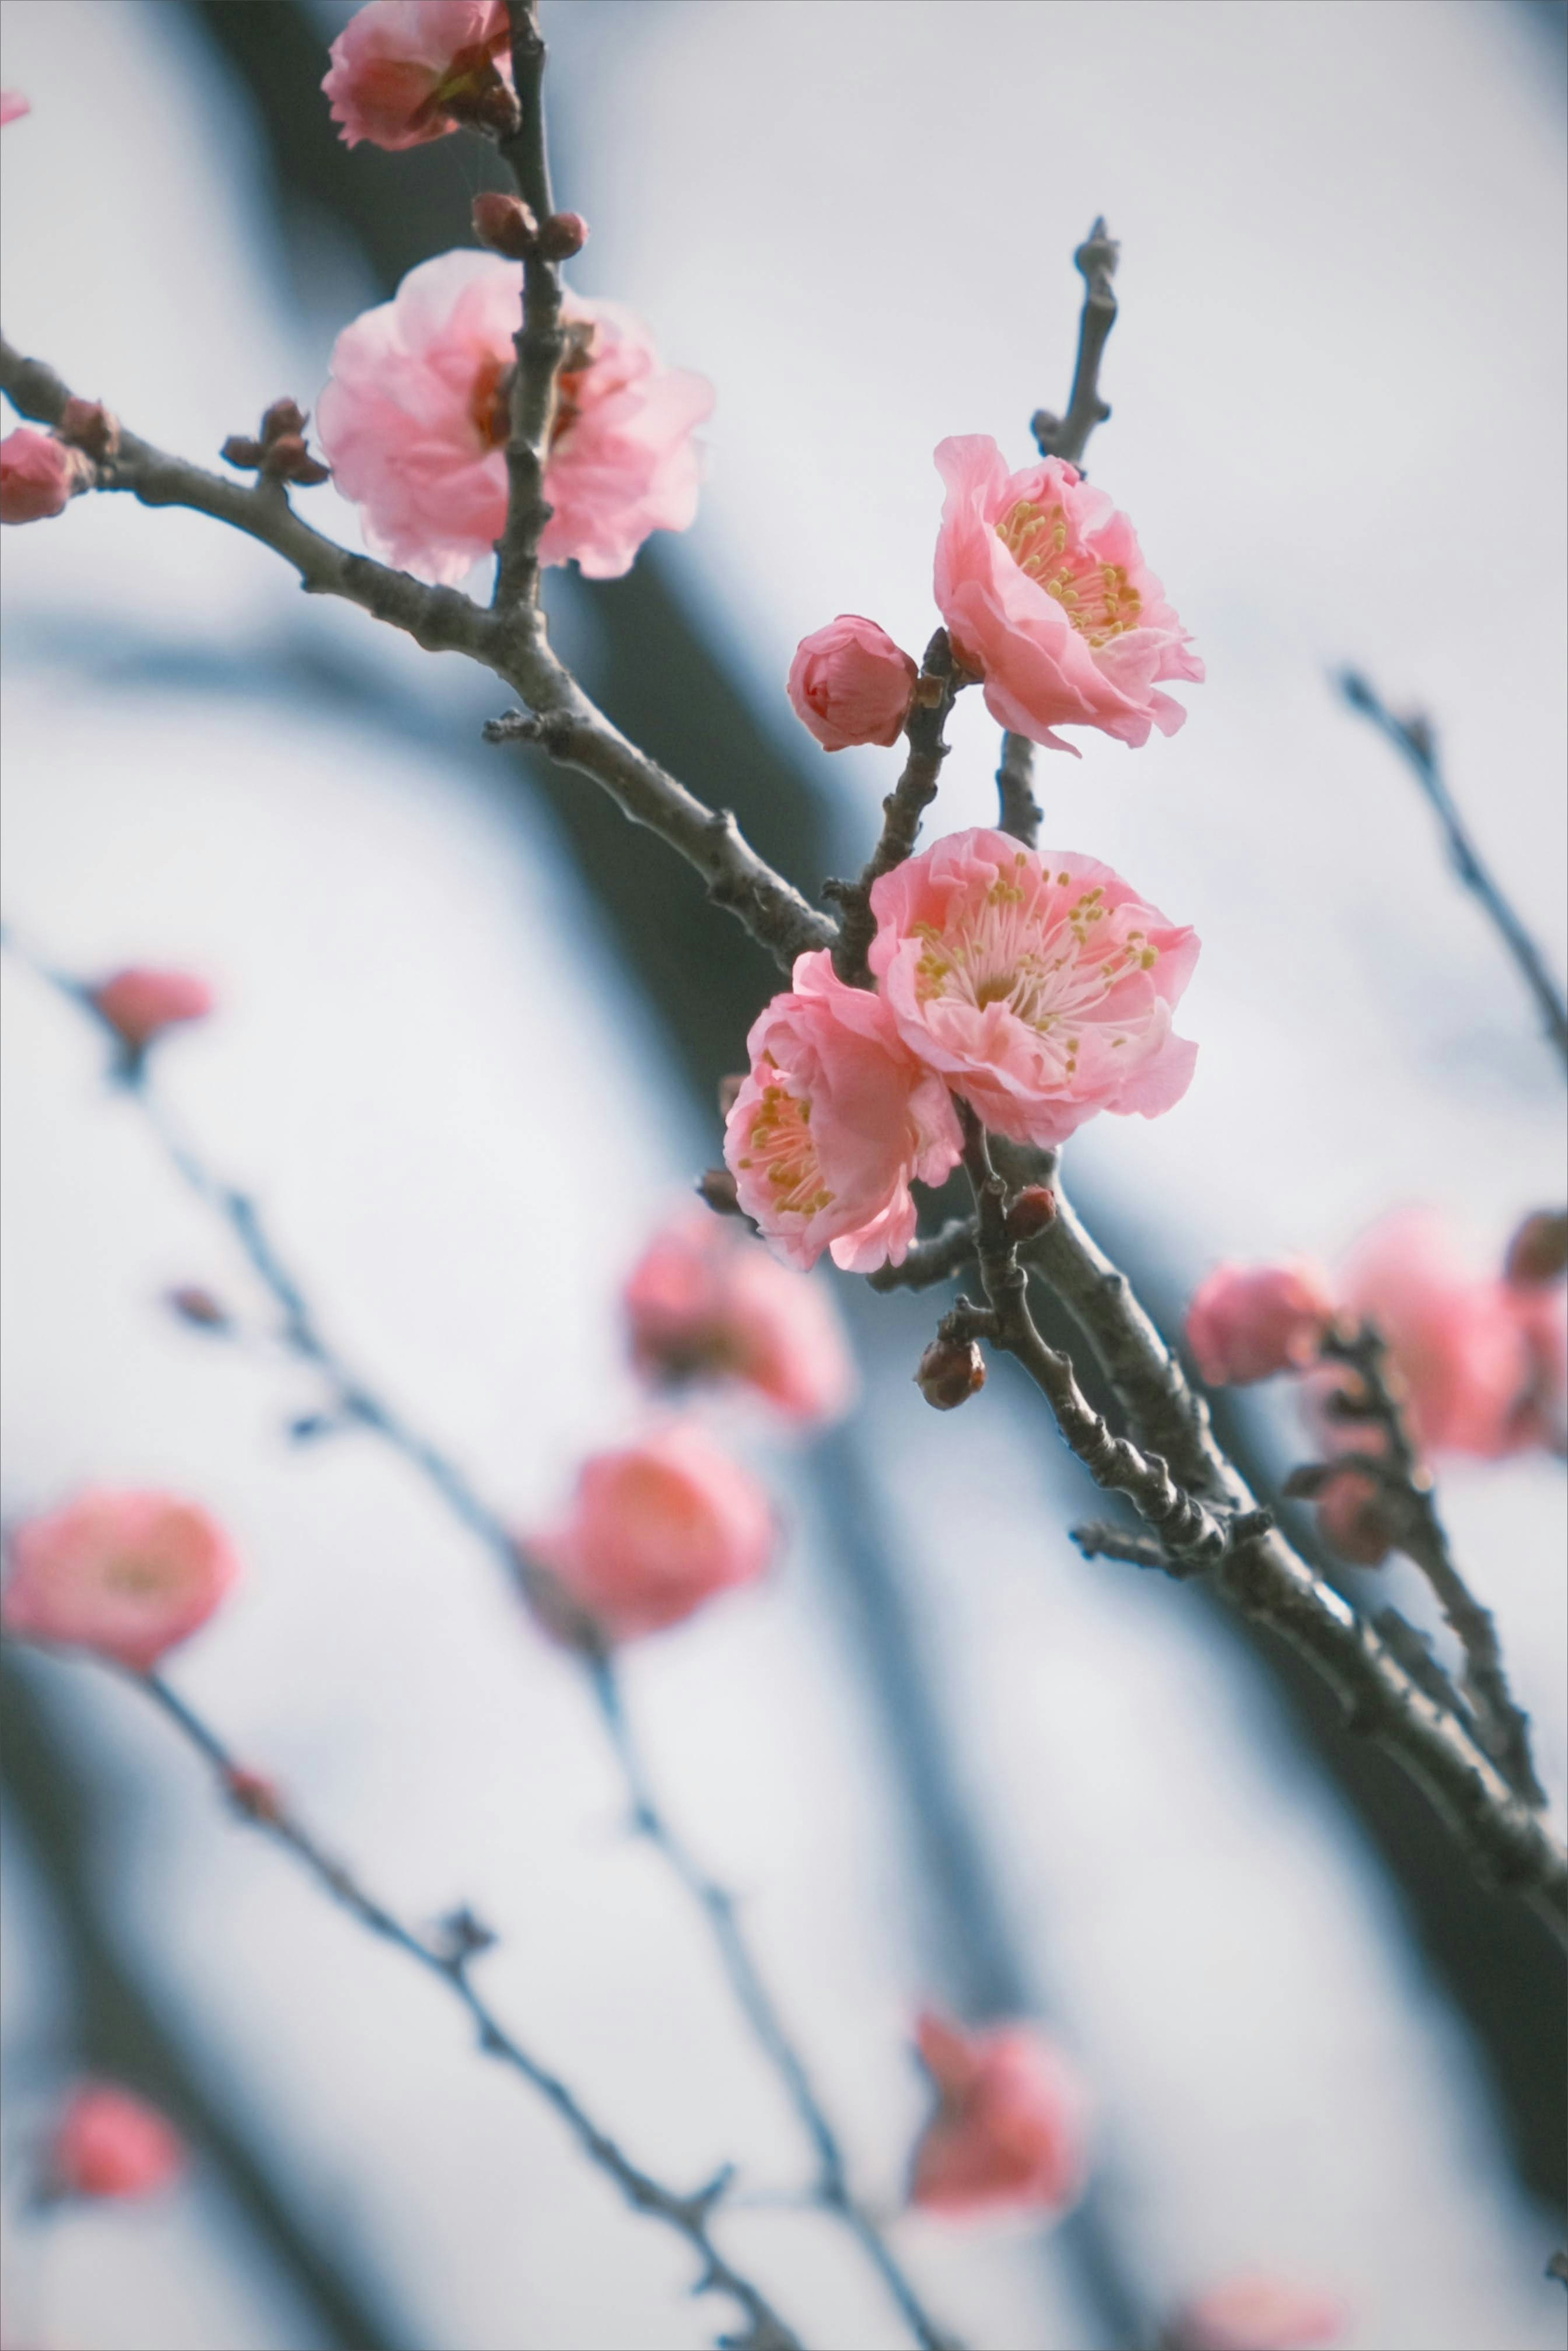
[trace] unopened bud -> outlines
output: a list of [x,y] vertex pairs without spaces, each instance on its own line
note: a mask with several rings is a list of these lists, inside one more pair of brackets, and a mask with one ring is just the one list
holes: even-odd
[[537,248],[539,234],[538,222],[530,208],[518,197],[494,191],[478,193],[472,204],[473,230],[481,244],[507,257],[520,261],[529,257]]
[[291,398],[282,398],[270,404],[261,420],[261,437],[263,444],[269,447],[286,436],[298,436],[303,434],[307,419],[306,413]]
[[1504,1270],[1505,1279],[1511,1287],[1528,1289],[1550,1286],[1562,1279],[1568,1267],[1568,1211],[1541,1211],[1527,1217],[1515,1233],[1508,1248]]
[[261,470],[272,477],[304,486],[317,486],[330,478],[329,468],[310,455],[303,437],[294,433],[277,436],[265,448]]
[[494,72],[473,101],[467,112],[475,126],[499,140],[514,137],[521,125],[521,110],[514,90]]
[[239,435],[231,435],[223,443],[220,454],[225,462],[239,469],[252,470],[259,467],[263,460],[264,453],[261,444],[254,438]]
[[741,1214],[736,1179],[727,1167],[708,1168],[696,1181],[695,1189],[706,1206],[717,1215],[737,1215]]
[[936,1409],[946,1411],[956,1408],[981,1390],[987,1376],[983,1356],[977,1342],[936,1338],[926,1347],[915,1377],[927,1403]]
[[1353,1563],[1367,1567],[1380,1566],[1400,1539],[1396,1516],[1375,1479],[1364,1473],[1344,1468],[1317,1498],[1316,1515],[1320,1533],[1341,1557]]
[[258,1823],[275,1824],[281,1819],[283,1809],[281,1794],[276,1783],[262,1774],[239,1766],[231,1766],[225,1774],[225,1789],[231,1803],[245,1817]]
[[73,396],[68,401],[55,430],[61,440],[98,463],[105,462],[118,451],[120,434],[118,420],[99,402]]
[[221,1301],[209,1290],[200,1285],[187,1284],[171,1290],[166,1296],[166,1301],[171,1310],[190,1324],[214,1332],[227,1330],[230,1326],[230,1316]]
[[1035,1185],[1026,1187],[1016,1196],[1006,1213],[1006,1231],[1008,1239],[1016,1245],[1025,1243],[1036,1238],[1054,1221],[1057,1212],[1056,1195],[1048,1186]]
[[539,227],[538,249],[541,257],[549,262],[560,262],[570,258],[583,248],[589,237],[588,225],[580,214],[568,212],[551,214]]

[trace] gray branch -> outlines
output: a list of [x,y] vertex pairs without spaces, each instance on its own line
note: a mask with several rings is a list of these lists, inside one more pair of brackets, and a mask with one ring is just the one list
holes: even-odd
[[1113,413],[1099,392],[1098,372],[1104,346],[1117,317],[1117,306],[1113,282],[1120,247],[1109,235],[1104,219],[1098,217],[1086,241],[1074,252],[1074,263],[1085,283],[1075,370],[1067,413],[1064,419],[1040,409],[1031,420],[1031,429],[1042,456],[1056,456],[1075,465],[1080,464],[1093,429]]

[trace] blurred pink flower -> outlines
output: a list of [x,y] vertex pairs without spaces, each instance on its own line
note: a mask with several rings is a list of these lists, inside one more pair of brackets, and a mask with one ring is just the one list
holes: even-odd
[[0,1622],[13,1636],[81,1648],[143,1672],[152,1670],[167,1651],[191,1635],[212,1615],[239,1574],[239,1562],[225,1531],[204,1509],[161,1491],[113,1491],[94,1488],[52,1513],[21,1523],[10,1537],[12,1570],[0,1598]]
[[86,469],[80,456],[53,436],[20,425],[0,441],[0,523],[17,525],[57,517],[86,481]]
[[1191,929],[1173,927],[1108,866],[1072,853],[1029,852],[1003,832],[978,829],[951,835],[881,877],[871,893],[879,928],[869,958],[905,1046],[965,1097],[990,1129],[1021,1143],[1057,1145],[1100,1110],[1157,1115],[1181,1099],[1190,1081],[1197,1047],[1172,1034],[1172,1011],[1196,965],[1199,943]]
[[778,1537],[773,1510],[765,1489],[695,1424],[674,1423],[638,1445],[593,1456],[581,1468],[571,1513],[560,1526],[526,1538],[527,1553],[556,1577],[568,1594],[614,1638],[632,1637],[679,1624],[718,1593],[756,1581],[768,1565]]
[[1212,2287],[1181,2308],[1165,2333],[1166,2351],[1316,2351],[1335,2342],[1343,2329],[1347,2314],[1340,2302],[1315,2290],[1301,2288],[1266,2275],[1240,2278]]
[[137,2199],[155,2194],[178,2179],[185,2167],[184,2148],[178,2133],[160,2112],[130,2092],[107,2083],[86,2083],[73,2092],[56,2126],[48,2147],[47,2185],[53,2193],[107,2199]]
[[[1316,1499],[1315,1515],[1320,1534],[1346,1562],[1369,1568],[1381,1565],[1395,1546],[1398,1530],[1389,1511],[1376,1475],[1347,1467],[1327,1484]],[[1328,1434],[1324,1450],[1379,1454],[1385,1448],[1379,1432],[1343,1426]]]
[[893,745],[898,738],[908,713],[918,671],[915,661],[875,622],[857,615],[841,614],[799,643],[786,688],[794,712],[827,751],[862,744]]
[[0,128],[31,112],[31,102],[22,91],[0,89]]
[[948,490],[936,554],[935,593],[956,655],[984,680],[986,705],[1001,726],[1053,748],[1074,749],[1052,730],[1062,724],[1092,726],[1135,747],[1145,743],[1152,726],[1171,735],[1186,721],[1183,706],[1155,688],[1160,680],[1202,681],[1204,664],[1186,649],[1189,637],[1145,565],[1130,523],[1070,465],[1051,457],[1013,475],[993,439],[976,434],[944,441],[935,456]]
[[199,976],[176,970],[133,967],[117,973],[89,990],[90,1000],[101,1017],[132,1048],[141,1050],[170,1027],[203,1019],[213,1011],[214,1000],[210,985]]
[[918,2142],[914,2159],[910,2200],[917,2206],[955,2215],[1027,2208],[1061,2213],[1078,2200],[1086,2177],[1087,2095],[1073,2068],[1044,2036],[1028,2027],[1011,2026],[968,2033],[929,2011],[917,2021],[919,2052],[940,2093],[940,2104]]
[[331,66],[321,85],[344,142],[351,148],[363,140],[391,152],[410,148],[455,131],[498,74],[510,85],[510,35],[506,0],[371,0],[358,10],[330,46]]
[[699,1207],[670,1223],[653,1238],[628,1278],[624,1297],[634,1363],[644,1376],[665,1383],[734,1380],[748,1385],[793,1419],[818,1422],[839,1418],[852,1401],[856,1383],[852,1362],[833,1304],[821,1286],[782,1265],[735,1226]]
[[[488,253],[462,251],[437,256],[408,273],[392,301],[364,313],[338,336],[318,411],[318,432],[340,490],[360,507],[366,542],[376,553],[429,580],[454,584],[492,550],[507,519],[508,399],[522,279],[520,266]],[[546,565],[576,560],[587,577],[620,577],[654,528],[685,530],[695,517],[700,472],[692,432],[712,411],[712,388],[696,374],[662,369],[645,328],[622,306],[566,296],[563,315],[576,340],[562,371],[544,487],[553,510],[539,548]]]
[[1246,1267],[1222,1263],[1199,1286],[1188,1308],[1186,1329],[1187,1342],[1204,1381],[1210,1385],[1250,1384],[1288,1370],[1301,1370],[1314,1361],[1335,1307],[1327,1272],[1311,1259],[1292,1258],[1273,1265]]
[[740,1205],[786,1261],[808,1270],[826,1248],[841,1270],[862,1272],[904,1259],[916,1228],[911,1180],[940,1183],[961,1156],[962,1137],[946,1083],[916,1061],[900,1041],[889,1007],[879,996],[841,983],[827,950],[797,958],[791,991],[776,996],[755,1022],[747,1040],[751,1066],[727,1119],[726,1160],[737,1181]]

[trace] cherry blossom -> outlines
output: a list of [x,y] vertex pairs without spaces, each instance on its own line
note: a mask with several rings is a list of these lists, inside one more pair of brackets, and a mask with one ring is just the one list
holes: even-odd
[[505,0],[371,0],[357,11],[330,46],[331,66],[321,85],[344,142],[350,148],[363,141],[390,151],[402,151],[445,135],[475,118],[487,94],[510,87],[510,30]]
[[133,2199],[153,2195],[174,2182],[185,2168],[185,2152],[178,2133],[160,2112],[130,2092],[109,2083],[89,2082],[72,2093],[50,2136],[47,2159],[47,2187],[51,2193],[91,2198]]
[[790,1418],[813,1423],[837,1418],[848,1408],[855,1390],[854,1369],[838,1317],[824,1290],[782,1264],[731,1223],[698,1208],[671,1222],[654,1237],[628,1278],[623,1298],[634,1362],[647,1378],[675,1386],[691,1381],[737,1383],[749,1387]]
[[919,2140],[914,2160],[910,2200],[928,2210],[956,2215],[1028,2209],[1061,2213],[1076,2202],[1085,2182],[1088,2101],[1083,2086],[1064,2056],[1038,2031],[1019,2024],[968,2033],[932,2011],[917,2021],[919,2052],[938,2089],[940,2104]]
[[1239,2277],[1207,2289],[1180,2310],[1164,2335],[1166,2351],[1317,2351],[1338,2341],[1347,2317],[1343,2305],[1334,2298],[1267,2275]]
[[862,744],[893,745],[898,738],[908,713],[918,672],[915,661],[876,623],[859,615],[842,614],[800,643],[786,687],[794,711],[822,747],[830,752]]
[[183,971],[132,966],[115,974],[89,989],[90,999],[102,1019],[133,1049],[142,1050],[167,1029],[207,1017],[214,1007],[211,986],[199,976]]
[[1277,1264],[1250,1267],[1222,1264],[1210,1274],[1194,1296],[1186,1318],[1186,1338],[1203,1380],[1209,1385],[1250,1384],[1289,1370],[1301,1371],[1313,1361],[1335,1308],[1328,1274],[1314,1260],[1295,1257]]
[[239,1562],[223,1528],[199,1506],[162,1491],[92,1489],[61,1509],[19,1524],[10,1538],[12,1570],[0,1598],[0,1622],[13,1636],[84,1649],[144,1673],[208,1621],[239,1575]]
[[86,485],[87,472],[82,458],[56,437],[22,425],[0,440],[0,523],[18,525],[53,517],[62,512],[74,494]]

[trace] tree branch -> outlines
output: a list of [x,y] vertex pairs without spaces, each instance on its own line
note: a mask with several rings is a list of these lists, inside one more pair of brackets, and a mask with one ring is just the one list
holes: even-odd
[[900,1265],[888,1263],[866,1277],[870,1289],[885,1293],[899,1289],[923,1290],[950,1279],[974,1259],[977,1247],[973,1217],[948,1219],[934,1236],[913,1244]]
[[1103,349],[1118,312],[1113,283],[1120,246],[1110,238],[1103,217],[1096,218],[1088,239],[1074,251],[1074,263],[1085,283],[1076,363],[1067,414],[1061,419],[1042,408],[1031,420],[1031,429],[1042,456],[1055,456],[1079,465],[1093,429],[1113,413],[1098,392],[1098,371]]
[[1037,845],[1043,811],[1032,795],[1034,745],[1028,737],[1005,730],[1002,739],[1001,761],[996,777],[999,803],[999,829],[1031,849]]
[[[497,554],[493,606],[499,613],[516,614],[523,630],[543,631],[538,612],[540,539],[553,511],[545,494],[545,475],[557,405],[557,382],[568,340],[561,323],[562,286],[559,264],[535,249],[524,260],[522,315],[514,340],[517,362],[510,395],[510,428],[507,444],[508,510]],[[520,110],[519,129],[499,149],[516,180],[520,195],[541,229],[553,213],[544,111],[543,78],[548,52],[538,26],[535,0],[508,0],[514,78]]]

